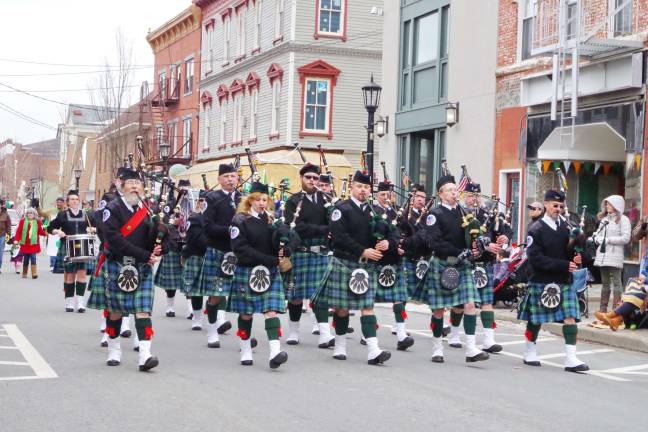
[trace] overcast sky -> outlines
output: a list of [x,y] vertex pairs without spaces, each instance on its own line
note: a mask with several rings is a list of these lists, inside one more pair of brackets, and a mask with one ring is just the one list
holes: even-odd
[[[97,71],[101,70],[106,58],[114,65],[116,55],[115,40],[116,29],[121,27],[132,43],[134,60],[132,97],[131,103],[136,102],[139,95],[139,86],[143,80],[153,81],[153,54],[145,38],[149,29],[154,29],[179,13],[191,4],[191,0],[66,0],[62,1],[40,0],[0,0],[0,143],[9,137],[20,143],[29,143],[56,137],[56,125],[61,122],[65,111],[65,106],[10,90],[2,84],[52,100],[65,103],[91,103],[88,88],[96,87]],[[47,124],[52,128],[38,126],[7,112],[7,107]]]

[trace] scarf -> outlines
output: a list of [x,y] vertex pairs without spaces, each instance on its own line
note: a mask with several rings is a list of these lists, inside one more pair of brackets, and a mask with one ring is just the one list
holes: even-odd
[[37,244],[38,234],[38,225],[36,219],[32,220],[25,219],[23,227],[21,239],[20,244],[25,246],[28,233],[29,233],[29,245],[33,245]]

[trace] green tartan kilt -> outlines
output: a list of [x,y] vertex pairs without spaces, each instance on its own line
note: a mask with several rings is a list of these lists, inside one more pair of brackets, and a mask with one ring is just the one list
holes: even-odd
[[[408,298],[407,281],[404,263],[402,261],[391,265],[396,271],[395,275],[396,280],[393,286],[389,287],[385,287],[380,284],[380,280],[378,280],[375,298],[375,302],[406,302]],[[379,275],[383,266],[379,264],[377,271]]]
[[[427,277],[427,272],[423,277],[423,279],[419,279],[416,275],[416,271],[418,260],[414,260],[404,257],[403,259],[403,263],[407,288],[409,297],[411,300],[423,303],[428,301],[425,288],[425,281]],[[425,258],[430,266],[430,258],[426,258]]]
[[[332,256],[330,259],[328,267],[321,285],[312,298],[313,303],[323,303],[332,308],[349,309],[357,310],[374,307],[377,286],[378,268],[376,264],[370,263],[366,263],[362,264],[354,261],[342,259]],[[359,295],[352,292],[349,288],[349,282],[352,272],[359,268],[364,268],[369,275],[369,289],[365,294]]]
[[181,291],[188,297],[192,296],[200,289],[203,263],[204,258],[203,256],[191,255],[186,260],[182,270],[182,278]]
[[[329,259],[328,255],[322,255],[312,252],[297,251],[291,255],[291,259],[293,266],[291,274],[294,279],[294,289],[289,291],[287,295],[288,300],[310,299],[320,285],[327,271]],[[324,241],[314,242],[308,242],[304,241],[301,246],[308,247],[321,244]]]
[[139,274],[139,286],[135,291],[129,292],[122,291],[117,285],[117,279],[122,266],[116,262],[111,260],[107,260],[101,269],[105,272],[106,289],[105,289],[107,309],[112,312],[133,313],[150,313],[152,309],[154,297],[152,267],[148,264],[136,264]]
[[441,284],[441,275],[443,271],[448,265],[446,261],[433,257],[430,262],[430,268],[424,282],[423,290],[425,291],[422,295],[426,295],[426,302],[432,310],[459,305],[471,302],[475,302],[479,300],[479,295],[475,287],[472,274],[473,266],[470,264],[464,264],[456,268],[460,275],[460,280],[458,288],[451,292],[444,290]]
[[202,266],[200,281],[200,288],[192,295],[199,296],[228,296],[232,285],[232,277],[223,274],[221,270],[221,262],[226,252],[207,247]]
[[518,319],[530,322],[534,324],[540,324],[554,322],[561,322],[568,318],[574,318],[577,322],[580,321],[580,316],[577,295],[571,284],[557,284],[560,286],[562,299],[560,304],[557,308],[550,310],[544,307],[540,302],[540,297],[545,287],[545,283],[530,282],[525,296],[520,305],[518,315]]
[[170,251],[167,254],[163,255],[156,271],[154,279],[154,285],[165,290],[176,290],[181,288],[182,284],[182,275],[181,256],[180,252]]
[[66,251],[66,243],[62,240],[57,252],[56,261],[54,268],[53,273],[57,274],[70,273],[75,273],[80,270],[85,270],[88,275],[93,271],[96,259],[91,260],[86,262],[71,262],[69,263],[65,261]]
[[486,285],[482,288],[477,290],[480,298],[479,302],[483,305],[492,305],[494,302],[494,281],[493,264],[484,264],[479,266],[484,268],[488,277],[488,281]]
[[65,264],[64,260],[66,253],[66,249],[65,242],[61,239],[59,239],[60,243],[57,252],[55,265],[52,273],[59,274],[63,274],[65,271]]
[[87,304],[87,308],[102,310],[107,308],[106,301],[105,286],[105,261],[104,264],[100,270],[99,275],[95,277],[93,273],[89,282],[90,291],[91,291]]
[[269,268],[271,275],[271,285],[269,289],[262,293],[256,293],[251,290],[249,286],[249,279],[252,268],[250,267],[237,266],[233,276],[227,311],[242,314],[264,313],[270,311],[275,311],[284,314],[286,301],[282,278],[280,274],[277,266]]

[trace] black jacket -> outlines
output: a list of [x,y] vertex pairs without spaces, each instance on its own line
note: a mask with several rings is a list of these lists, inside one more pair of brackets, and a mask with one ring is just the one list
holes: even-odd
[[549,283],[553,282],[563,284],[571,282],[571,276],[569,270],[569,264],[573,257],[573,253],[569,252],[567,246],[569,241],[570,231],[566,223],[562,222],[560,226],[557,230],[552,229],[542,220],[538,220],[531,225],[527,241],[527,256],[532,269],[532,275],[529,281],[540,283]]
[[204,256],[207,246],[206,238],[203,231],[203,213],[191,213],[188,220],[188,227],[186,241],[182,251],[182,256],[186,258],[190,256]]
[[157,234],[157,229],[148,214],[138,226],[134,228],[129,236],[124,238],[120,232],[121,228],[130,220],[134,213],[129,210],[122,199],[114,199],[103,211],[102,218],[107,252],[110,259],[121,261],[125,255],[135,257],[138,263],[147,263],[155,245]]
[[62,230],[67,235],[72,235],[87,234],[87,230],[88,224],[84,210],[80,209],[78,214],[74,215],[71,209],[67,209],[58,213],[54,220],[51,221],[46,231],[51,234],[56,229]]
[[373,206],[375,212],[380,215],[386,214],[386,219],[384,219],[384,223],[388,228],[387,238],[390,242],[390,248],[386,251],[383,252],[383,257],[379,262],[379,264],[395,264],[400,263],[401,257],[398,253],[397,248],[400,241],[401,234],[397,226],[392,223],[397,219],[397,212],[392,208],[385,209],[379,205]]
[[423,226],[414,236],[405,240],[405,248],[428,248],[440,259],[445,260],[449,257],[456,257],[464,250],[468,248],[466,244],[464,228],[461,226],[463,214],[459,206],[452,210],[440,205],[431,210],[428,215],[423,218],[421,222]]
[[298,219],[296,223],[295,230],[302,240],[309,239],[322,239],[326,237],[329,231],[328,212],[325,206],[327,201],[323,194],[319,192],[316,193],[318,203],[314,203],[306,196],[305,192],[300,192],[291,196],[285,205],[285,218],[286,224],[290,225],[293,220],[296,209],[300,202],[302,203]]
[[210,192],[207,196],[206,201],[207,207],[203,214],[203,226],[207,241],[207,246],[226,252],[231,251],[229,232],[229,228],[236,212],[236,208],[240,201],[240,194],[238,191],[234,192],[234,200],[225,192],[220,190]]
[[259,265],[264,265],[268,267],[273,267],[277,266],[279,262],[278,255],[278,250],[275,246],[273,239],[273,229],[269,223],[267,213],[261,217],[256,217],[243,213],[239,213],[233,218],[230,231],[231,245],[231,249],[235,254],[237,258],[237,265],[248,267],[253,267]]

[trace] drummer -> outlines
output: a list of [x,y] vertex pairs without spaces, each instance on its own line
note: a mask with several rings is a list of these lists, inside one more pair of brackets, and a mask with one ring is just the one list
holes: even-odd
[[[70,190],[67,194],[66,201],[67,209],[58,213],[55,219],[51,221],[47,229],[48,233],[58,236],[64,245],[60,247],[66,247],[64,238],[69,235],[82,235],[93,234],[97,231],[88,225],[88,219],[85,213],[80,207],[80,201],[78,191],[74,190]],[[84,297],[87,281],[87,276],[88,262],[70,262],[66,260],[63,262],[57,261],[54,273],[60,273],[62,268],[64,275],[64,284],[65,306],[66,312],[74,312],[75,308],[78,313],[85,313]],[[66,259],[70,256],[66,248]],[[75,291],[76,293],[76,305],[75,302]]]

